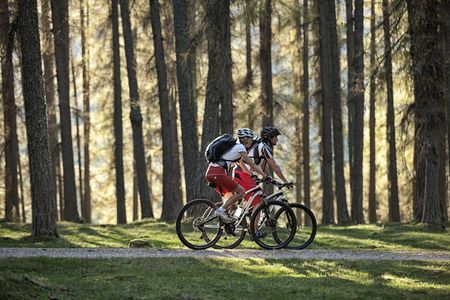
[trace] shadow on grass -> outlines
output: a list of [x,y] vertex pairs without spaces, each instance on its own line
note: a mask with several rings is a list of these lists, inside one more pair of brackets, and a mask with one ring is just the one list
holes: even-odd
[[[52,248],[59,247],[127,247],[130,240],[138,238],[148,239],[151,247],[176,249],[185,248],[177,237],[174,223],[167,223],[157,220],[144,220],[124,225],[93,225],[64,222],[58,222],[58,231],[61,238],[56,240],[36,243],[27,238],[31,231],[31,225],[27,224],[0,222],[0,247],[48,247]],[[423,225],[402,224],[384,225],[332,226],[319,226],[315,240],[308,249],[349,249],[410,250],[443,250],[450,251],[450,235],[446,232],[429,228]],[[259,248],[256,244],[249,241],[248,235],[238,249],[255,249]]]
[[[412,262],[316,261],[243,259],[152,258],[138,259],[110,259],[100,260],[32,258],[34,259],[11,259],[0,265],[0,291],[3,287],[11,293],[9,298],[21,298],[29,286],[34,287],[30,295],[37,298],[51,295],[56,298],[97,299],[134,299],[138,298],[165,299],[297,299],[301,298],[316,299],[424,299],[447,299],[450,292],[450,262]],[[17,288],[11,290],[11,285]]]
[[392,224],[388,225],[362,225],[345,227],[325,226],[319,226],[318,231],[318,236],[314,243],[315,248],[349,248],[376,249],[378,248],[388,250],[424,249],[441,250],[450,250],[450,239],[447,231],[430,227],[420,224]]

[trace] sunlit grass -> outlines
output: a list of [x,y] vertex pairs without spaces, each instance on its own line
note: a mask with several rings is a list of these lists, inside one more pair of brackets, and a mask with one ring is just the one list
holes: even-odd
[[273,260],[255,259],[223,259],[164,258],[122,259],[66,259],[33,258],[2,260],[0,266],[0,298],[45,298],[49,297],[79,299],[250,299],[392,299],[447,299],[450,294],[450,262],[336,261]]
[[[187,249],[177,238],[174,224],[153,220],[145,220],[125,225],[89,225],[64,222],[58,223],[58,230],[60,238],[54,241],[35,242],[30,239],[31,224],[21,224],[0,222],[0,247],[81,247],[86,248],[111,247],[115,248],[122,247],[127,247],[130,240],[140,238],[148,239],[152,248]],[[363,225],[343,227],[339,226],[319,226],[315,240],[308,249],[349,249],[356,250],[360,249],[371,250],[439,250],[450,251],[450,235],[448,231],[437,230],[423,225],[401,224],[394,224],[390,225]],[[238,248],[244,249],[256,249],[260,248],[247,237]]]

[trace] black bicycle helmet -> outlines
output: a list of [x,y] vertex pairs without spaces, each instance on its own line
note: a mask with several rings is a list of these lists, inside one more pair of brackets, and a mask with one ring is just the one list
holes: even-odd
[[277,128],[273,127],[264,127],[261,131],[261,138],[265,139],[269,139],[275,136],[281,135],[280,131]]

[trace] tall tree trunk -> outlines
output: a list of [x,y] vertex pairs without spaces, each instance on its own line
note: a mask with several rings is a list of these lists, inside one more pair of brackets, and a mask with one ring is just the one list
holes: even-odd
[[52,15],[53,23],[53,29],[55,48],[55,53],[57,73],[58,91],[59,97],[62,149],[64,180],[64,220],[77,222],[80,218],[78,213],[75,180],[71,126],[69,87],[69,29],[68,0],[51,0]]
[[[177,126],[172,126],[171,140],[172,146],[172,175],[172,182],[173,196],[174,202],[179,203],[180,206],[175,210],[176,215],[181,208],[183,204],[182,197],[183,197],[181,180],[181,168],[179,147],[178,138],[178,131]],[[169,99],[171,104],[170,111],[170,115],[172,120],[174,120],[174,124],[177,124],[178,120],[177,109],[177,97],[174,91]],[[175,68],[172,69],[175,70]]]
[[31,181],[33,218],[32,223],[32,235],[34,239],[50,239],[58,237],[56,226],[56,209],[53,205],[54,193],[51,174],[51,163],[48,132],[47,127],[46,110],[41,62],[37,2],[33,0],[20,0],[18,3],[18,30],[20,38],[22,58],[22,79],[25,108],[29,160],[30,180]]
[[5,144],[5,217],[6,221],[20,221],[19,199],[18,192],[18,176],[17,172],[18,158],[18,141],[17,132],[16,109],[14,91],[14,75],[12,59],[14,40],[14,32],[11,28],[9,18],[9,9],[7,0],[0,0],[0,49],[2,81],[2,90],[4,114],[4,126],[5,134],[4,138]]
[[174,132],[173,128],[176,127],[176,121],[172,117],[167,86],[167,77],[165,56],[161,26],[160,11],[158,0],[150,0],[150,9],[153,37],[158,84],[159,99],[161,126],[161,131],[163,143],[163,205],[161,218],[166,221],[171,221],[175,220],[177,214],[182,205],[181,198],[176,197],[173,191],[178,187],[174,187],[172,178],[180,174],[173,174],[174,169],[173,162],[173,157],[174,149],[173,140],[171,136]]
[[78,180],[79,188],[80,202],[81,210],[83,213],[84,205],[85,205],[83,197],[83,182],[82,171],[81,148],[81,143],[79,119],[80,119],[80,111],[78,107],[77,91],[76,80],[76,74],[72,52],[70,58],[71,63],[72,77],[73,92],[73,96],[75,107],[71,107],[74,113],[75,122],[76,126],[76,143],[77,147],[76,151],[78,162]]
[[353,154],[352,175],[353,179],[351,183],[352,189],[351,213],[353,221],[358,224],[364,223],[363,206],[363,151],[364,129],[364,63],[363,30],[363,0],[355,0],[354,27],[354,70],[355,74],[354,81],[354,117],[352,121],[353,131]]
[[390,36],[390,19],[389,21],[390,12],[388,0],[383,0],[383,23],[385,50],[385,56],[384,63],[386,80],[387,102],[387,137],[389,145],[389,170],[388,174],[389,192],[389,222],[400,222],[399,202],[398,195],[397,164],[396,152],[395,123],[394,101],[393,96],[392,60]]
[[255,108],[255,102],[248,103],[251,99],[250,91],[253,85],[253,80],[252,57],[252,39],[251,32],[252,22],[254,11],[254,4],[253,0],[246,0],[244,9],[245,17],[246,49],[246,65],[245,90],[245,101],[247,104],[248,109],[246,114],[248,118],[248,128],[254,128],[256,114],[252,112],[254,112]]
[[176,60],[171,58],[176,54],[174,32],[174,25],[173,16],[171,13],[170,4],[168,4],[163,12],[162,18],[166,20],[164,26],[166,28],[165,32],[168,57],[167,67],[169,98],[170,117],[173,122],[174,126],[171,126],[171,133],[170,135],[172,147],[171,160],[172,158],[172,188],[173,198],[180,203],[180,209],[183,203],[183,196],[181,178],[181,169],[180,156],[178,132],[177,123],[178,125],[178,118],[177,101],[178,97],[177,93]]
[[[226,58],[226,37],[229,32],[229,23],[223,15],[229,13],[230,1],[212,0],[205,1],[205,9],[207,26],[208,54],[208,69],[204,115],[202,137],[201,154],[203,154],[208,144],[219,134],[220,121],[219,104],[224,103],[222,99],[227,95],[226,90],[232,89],[228,84],[224,70],[228,67],[228,59]],[[200,155],[198,163],[197,178],[203,179],[207,167],[207,163],[203,155]],[[212,192],[202,180],[198,184],[198,192],[197,197],[203,197],[212,196]]]
[[[303,72],[302,85],[303,103],[302,110],[303,118],[302,131],[303,153],[303,190],[304,204],[309,207],[311,207],[310,190],[311,190],[310,173],[310,154],[309,125],[310,120],[309,103],[309,34],[309,28],[308,24],[310,20],[308,4],[308,0],[303,0],[303,64]],[[307,219],[308,223],[310,221],[308,217]],[[312,224],[304,224],[308,226]]]
[[337,203],[337,216],[339,224],[346,224],[350,223],[350,219],[347,206],[344,170],[344,160],[343,137],[342,119],[340,73],[340,64],[339,51],[336,25],[337,27],[335,7],[333,2],[333,7],[328,7],[329,22],[330,46],[329,50],[330,60],[330,78],[332,87],[329,96],[333,104],[333,111],[332,115],[333,125],[333,134],[334,156],[335,166],[334,164],[335,178],[335,188]]
[[442,61],[443,61],[442,53],[439,48],[438,19],[438,1],[414,1],[408,0],[409,28],[411,39],[411,53],[413,65],[413,70],[415,105],[415,124],[417,131],[417,145],[418,149],[416,170],[416,174],[423,172],[423,181],[416,177],[416,186],[423,182],[423,186],[418,186],[418,196],[422,203],[422,222],[443,226],[443,209],[439,196],[441,180],[440,164],[445,163],[445,157],[442,157],[442,148],[445,138],[446,115],[444,98],[442,89],[443,71]]
[[[136,169],[135,162],[133,165],[133,221],[137,221],[138,219],[138,196],[139,198],[138,191],[138,187]],[[149,163],[150,163],[151,166],[151,160]]]
[[[296,181],[295,185],[296,195],[296,203],[302,203],[302,142],[301,135],[302,131],[301,124],[301,114],[302,110],[301,93],[301,86],[302,82],[300,72],[300,59],[302,56],[302,52],[303,48],[301,46],[302,28],[301,19],[300,4],[300,0],[296,0],[296,5],[297,7],[294,11],[293,16],[295,24],[296,32],[296,40],[298,44],[297,52],[297,56],[294,56],[294,60],[292,64],[294,72],[294,101],[296,109],[295,116],[295,145],[294,143],[295,151],[295,173]],[[301,218],[301,215],[297,216]],[[300,222],[300,219],[297,220]]]
[[142,116],[139,105],[139,99],[138,86],[136,74],[136,65],[135,61],[132,35],[131,28],[131,23],[129,13],[129,0],[120,0],[121,13],[124,39],[128,77],[130,96],[131,108],[130,117],[132,126],[134,158],[136,163],[138,185],[141,203],[141,212],[142,218],[153,218],[154,216],[153,211],[151,206],[146,169],[145,153],[144,149],[142,125]]
[[[336,21],[335,4],[330,2],[328,8],[319,2],[320,33],[321,59],[321,74],[322,86],[323,106],[332,105],[332,116],[326,117],[325,108],[323,119],[331,118],[333,121],[333,139],[335,163],[334,167],[335,175],[335,186],[337,202],[337,215],[339,224],[347,224],[350,220],[348,213],[346,200],[345,181],[343,165],[343,144],[342,121],[342,117],[340,93],[340,67],[338,53],[339,55],[337,40]],[[333,214],[332,203],[330,204],[331,210],[327,213]],[[328,150],[327,156],[331,154],[331,150]],[[327,146],[323,145],[324,149]]]
[[[26,223],[26,214],[25,207],[23,182],[22,169],[21,164],[20,155],[18,155],[18,170],[19,178],[20,196],[21,205],[22,217],[22,222],[25,223]],[[59,216],[56,216],[56,220],[57,218]],[[56,206],[55,207],[56,209]]]
[[198,140],[197,117],[197,103],[195,97],[195,47],[191,44],[192,38],[189,29],[193,22],[191,21],[192,17],[189,6],[194,5],[194,2],[183,0],[173,0],[173,6],[176,52],[177,74],[179,103],[181,122],[184,167],[186,194],[187,201],[194,200],[197,186],[203,183],[196,178],[197,174],[197,165],[199,149]]
[[[443,49],[443,56],[445,60],[444,65],[444,82],[443,86],[444,88],[445,102],[447,105],[447,150],[448,170],[450,173],[450,158],[449,160],[450,152],[450,0],[445,0],[441,2],[440,16],[442,29],[442,33],[443,41],[442,39]],[[443,207],[444,216],[444,220],[448,220],[448,191],[445,191],[443,199],[441,199]]]
[[[118,0],[112,0],[112,42],[114,73],[113,77],[114,87],[114,138],[115,136],[114,149],[115,175],[116,181],[116,190],[117,224],[127,224],[126,213],[125,190],[123,159],[123,137],[122,114],[122,92],[120,68],[121,68],[120,57],[119,31],[118,16]],[[137,210],[136,212],[136,220],[137,218]],[[133,176],[133,183],[135,181]]]
[[55,95],[55,65],[54,48],[51,29],[50,0],[41,0],[42,8],[42,18],[41,16],[42,24],[43,40],[42,59],[43,57],[44,75],[45,97],[47,106],[48,122],[48,126],[50,143],[51,159],[52,179],[52,183],[55,193],[54,206],[57,207],[57,174],[56,170],[59,163],[58,130]]
[[376,34],[375,21],[376,17],[375,12],[375,0],[371,0],[370,38],[370,88],[369,96],[370,100],[369,124],[370,146],[370,159],[369,182],[369,223],[377,223],[377,218],[376,211],[377,207],[376,192],[376,154],[375,125],[376,120],[375,117],[376,88],[375,60],[376,54]]
[[217,15],[216,24],[219,35],[220,43],[216,43],[222,53],[222,59],[224,64],[222,74],[223,78],[222,85],[222,90],[220,118],[221,122],[221,133],[233,133],[233,92],[232,69],[231,42],[231,27],[230,5],[231,1],[227,0],[225,1],[219,1],[222,12]]
[[273,126],[273,98],[272,75],[271,50],[271,41],[272,37],[271,26],[272,2],[271,0],[265,0],[260,2],[260,57],[261,79],[261,93],[263,112],[262,126]]
[[353,198],[353,184],[354,178],[353,167],[354,137],[353,122],[354,116],[355,78],[354,57],[355,53],[354,28],[354,23],[353,0],[345,0],[346,6],[346,35],[347,57],[347,96],[348,118],[348,146],[350,173],[350,197]]
[[83,218],[86,223],[91,223],[91,199],[90,176],[90,152],[89,148],[90,130],[90,99],[88,67],[89,63],[89,59],[87,49],[87,45],[86,32],[89,28],[85,24],[85,15],[84,0],[80,0],[81,45],[82,59],[82,74],[83,82],[82,86],[83,102],[83,117],[84,139],[84,194],[82,198],[83,199],[82,214]]
[[322,157],[322,176],[323,192],[322,205],[323,211],[322,224],[334,224],[334,218],[332,174],[332,152],[331,129],[332,107],[332,88],[331,79],[332,81],[331,60],[331,27],[330,22],[333,22],[333,17],[335,6],[333,1],[317,1],[318,6],[320,51],[320,70],[321,84],[322,106]]
[[61,158],[62,154],[60,149],[60,145],[61,144],[57,145],[57,150],[56,155],[57,153],[57,169],[56,167],[58,193],[59,197],[59,218],[60,220],[64,220],[64,195],[63,182],[63,178],[61,164]]

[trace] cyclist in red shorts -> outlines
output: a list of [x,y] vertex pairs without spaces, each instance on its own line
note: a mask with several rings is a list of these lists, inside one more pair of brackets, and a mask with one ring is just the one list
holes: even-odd
[[215,185],[218,192],[226,197],[230,196],[221,207],[217,209],[216,213],[222,221],[229,223],[233,222],[232,218],[228,216],[227,211],[230,207],[244,196],[245,190],[240,184],[230,176],[228,176],[227,172],[235,162],[242,160],[250,166],[253,171],[255,171],[265,178],[268,176],[248,157],[245,147],[241,144],[236,144],[222,155],[220,160],[217,162],[213,162],[209,164],[205,177],[206,181]]

